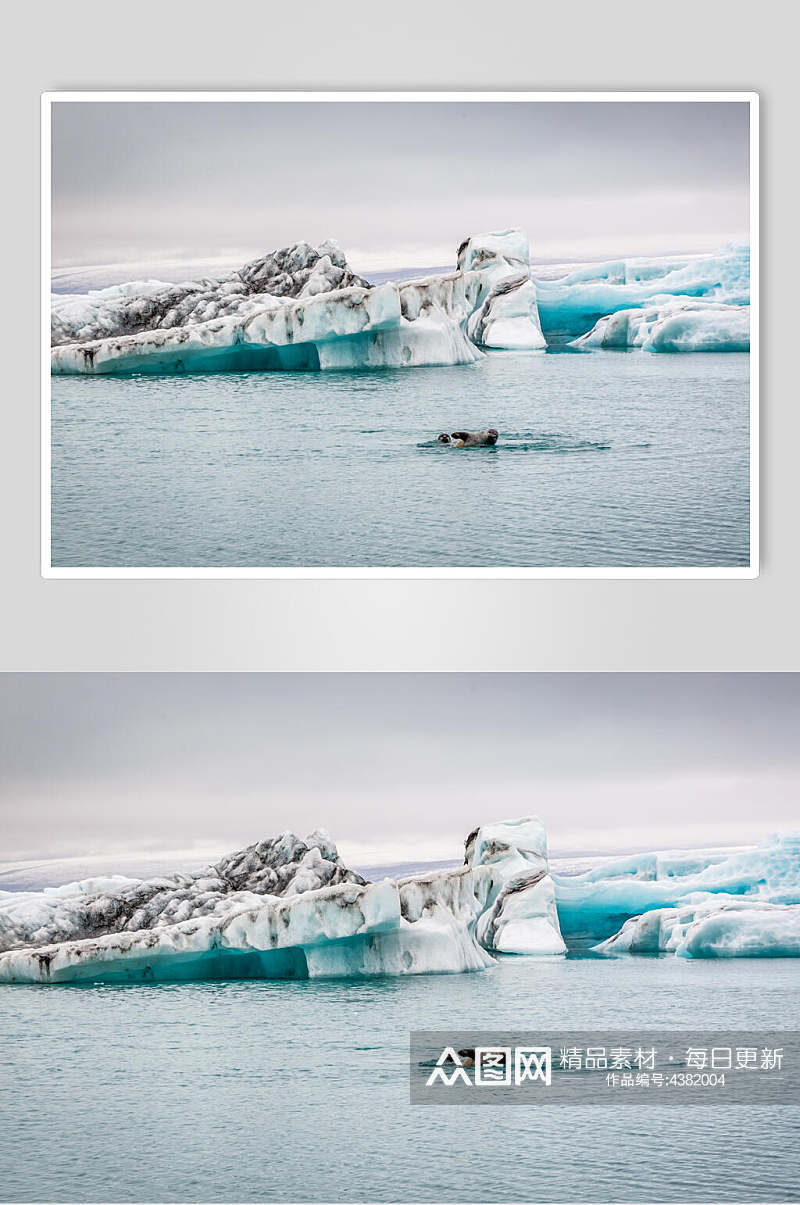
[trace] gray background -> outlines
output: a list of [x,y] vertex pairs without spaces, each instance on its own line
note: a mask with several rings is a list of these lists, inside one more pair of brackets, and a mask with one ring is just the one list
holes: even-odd
[[[796,45],[785,6],[690,0],[649,12],[638,3],[574,3],[560,9],[530,3],[484,5],[465,0],[407,0],[402,5],[380,6],[361,0],[333,5],[282,6],[240,1],[234,10],[195,0],[191,3],[142,3],[133,11],[90,2],[71,12],[53,4],[11,10],[5,33],[11,51],[3,74],[5,370],[3,376],[3,468],[0,485],[5,576],[0,601],[0,669],[584,669],[798,669],[798,460],[800,412],[794,375],[797,163]],[[288,88],[585,89],[622,88],[759,89],[762,100],[762,574],[756,581],[377,581],[43,581],[39,575],[39,93],[46,89]]]

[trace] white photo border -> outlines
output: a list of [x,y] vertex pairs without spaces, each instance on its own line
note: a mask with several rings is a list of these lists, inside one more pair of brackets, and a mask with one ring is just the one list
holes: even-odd
[[[210,579],[593,579],[753,579],[759,576],[759,94],[754,91],[571,91],[168,91],[49,91],[42,93],[41,116],[41,576],[46,579],[117,578]],[[735,567],[611,567],[607,568],[535,567],[312,567],[308,568],[270,567],[53,567],[51,555],[51,386],[50,357],[51,235],[51,112],[53,104],[83,102],[116,103],[148,102],[193,103],[302,102],[440,103],[556,102],[590,103],[595,102],[736,102],[749,104],[751,303],[750,398],[750,565]]]

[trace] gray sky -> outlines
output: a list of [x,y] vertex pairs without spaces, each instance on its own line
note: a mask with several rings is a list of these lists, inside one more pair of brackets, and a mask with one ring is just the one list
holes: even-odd
[[356,270],[453,263],[457,245],[467,233],[520,225],[528,231],[537,258],[554,259],[709,250],[748,233],[748,106],[742,103],[317,103],[61,103],[53,104],[53,267],[100,264],[216,261],[231,265],[297,240],[338,239]]
[[347,861],[357,863],[459,856],[464,836],[478,823],[532,813],[542,816],[555,852],[749,842],[780,828],[800,828],[800,675],[602,674],[419,675],[201,674],[128,675],[0,675],[0,824],[3,862],[53,857],[141,853],[191,851],[203,860],[291,827],[302,835],[319,825],[331,831]]

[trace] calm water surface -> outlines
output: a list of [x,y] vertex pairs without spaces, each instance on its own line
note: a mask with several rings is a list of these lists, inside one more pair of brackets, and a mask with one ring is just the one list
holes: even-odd
[[651,1106],[644,1108],[491,1107],[412,1108],[408,1102],[408,1031],[418,1028],[661,1027],[797,1028],[797,960],[695,962],[669,957],[608,960],[505,960],[486,974],[340,982],[268,982],[120,987],[0,987],[0,1192],[4,1201],[254,1201],[633,1202],[797,1201],[800,1197],[800,1107]]
[[[314,374],[285,373],[113,378],[53,377],[52,470],[52,556],[54,565],[238,567],[359,566],[742,566],[749,561],[749,357],[745,354],[648,355],[636,351],[594,354],[493,354],[477,364],[447,368]],[[438,432],[488,426],[498,426],[502,441],[493,449],[453,450],[434,442]]]

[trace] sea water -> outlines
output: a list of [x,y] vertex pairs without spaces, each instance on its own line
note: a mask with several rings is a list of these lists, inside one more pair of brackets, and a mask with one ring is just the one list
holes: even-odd
[[[749,356],[745,354],[654,355],[637,351],[585,354],[493,353],[476,364],[442,368],[323,373],[252,373],[193,376],[57,377],[52,380],[52,561],[55,566],[239,567],[476,567],[743,566],[749,562]],[[439,432],[497,426],[501,438],[494,448],[456,449],[435,442]]]
[[485,973],[365,980],[80,987],[5,986],[0,989],[0,1199],[5,1201],[124,1202],[414,1202],[638,1202],[797,1201],[800,1197],[800,1102],[774,1106],[677,1106],[645,1099],[641,1106],[510,1106],[420,1107],[409,1104],[409,1031],[417,1029],[624,1029],[635,1042],[639,1029],[797,1029],[797,960],[766,959],[715,961],[633,957],[547,959],[505,958]]

